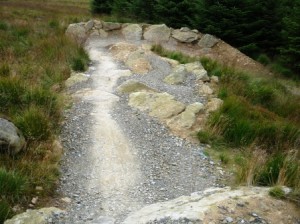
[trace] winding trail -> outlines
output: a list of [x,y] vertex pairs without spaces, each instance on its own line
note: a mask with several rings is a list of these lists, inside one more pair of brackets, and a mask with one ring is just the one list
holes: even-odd
[[[115,95],[114,89],[122,77],[128,70],[114,60],[106,48],[110,45],[121,40],[108,39],[110,40],[90,40],[87,44],[86,48],[89,53],[92,63],[87,74],[90,78],[87,82],[79,84],[69,90],[76,101],[67,114],[66,121],[62,131],[61,139],[66,150],[62,163],[62,175],[60,183],[59,192],[63,197],[69,198],[71,202],[66,203],[67,214],[60,223],[89,223],[106,224],[121,223],[129,213],[139,210],[146,205],[161,201],[165,201],[183,195],[188,195],[195,191],[199,191],[216,184],[218,178],[213,175],[215,168],[203,154],[202,149],[170,134],[168,129],[154,119],[142,113],[133,110],[125,103],[126,99]],[[157,71],[153,70],[149,77],[143,76],[151,81],[150,77],[163,76],[169,72],[165,62],[158,57],[153,59],[153,63],[156,63]],[[160,69],[165,71],[160,73]]]
[[[140,207],[139,203],[136,198],[130,197],[128,191],[137,184],[140,177],[138,160],[136,157],[136,150],[129,142],[116,122],[111,116],[112,105],[120,98],[113,94],[113,87],[122,72],[110,56],[104,56],[94,45],[89,51],[91,60],[98,63],[95,70],[92,75],[94,87],[88,95],[83,98],[83,100],[90,100],[95,106],[91,115],[94,117],[93,137],[92,156],[93,157],[91,175],[97,177],[88,182],[90,194],[96,189],[100,190],[103,198],[102,205],[103,210],[108,211],[115,210],[114,215],[120,215],[126,212],[129,207]],[[107,215],[113,215],[108,213]]]

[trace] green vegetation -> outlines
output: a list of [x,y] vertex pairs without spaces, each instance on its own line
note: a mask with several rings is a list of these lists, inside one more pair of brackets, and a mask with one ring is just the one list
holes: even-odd
[[[300,188],[300,162],[299,158],[300,154],[299,150],[300,144],[300,96],[292,94],[282,83],[282,80],[255,74],[248,74],[236,71],[231,68],[223,66],[212,60],[207,58],[201,58],[200,61],[210,76],[213,75],[218,76],[220,81],[218,95],[224,102],[221,108],[217,111],[210,115],[206,129],[198,132],[197,136],[200,142],[204,144],[210,144],[214,150],[208,152],[215,158],[219,160],[226,166],[233,168],[236,175],[236,183],[241,184],[266,186],[281,185],[292,187],[297,193]],[[152,50],[161,55],[171,58],[175,55],[180,55],[179,61],[182,63],[192,62],[200,59],[189,57],[177,52],[170,52],[158,46],[154,46]],[[295,194],[293,200],[300,200],[299,195]]]
[[300,72],[300,46],[299,42],[300,14],[300,4],[298,0],[281,0],[277,1],[269,0],[264,1],[256,0],[225,0],[221,1],[201,0],[158,0],[154,1],[148,0],[118,0],[108,1],[92,0],[91,6],[93,13],[105,13],[110,15],[114,20],[153,23],[164,23],[174,28],[186,27],[195,28],[201,32],[215,35],[237,48],[249,56],[265,64],[272,62],[277,65],[274,71],[289,77],[299,78]]
[[279,198],[280,199],[284,197],[285,196],[284,192],[280,186],[275,186],[271,188],[269,192],[270,195],[276,198]]
[[198,59],[190,57],[181,53],[182,52],[174,51],[170,51],[166,50],[160,45],[153,45],[151,49],[154,52],[164,57],[166,57],[177,61],[181,63],[181,64],[185,64],[194,61],[195,61]]
[[15,156],[8,155],[4,153],[0,154],[0,223],[13,214],[12,209],[13,204],[22,204],[25,208],[35,191],[35,186],[40,186],[44,189],[40,196],[44,202],[48,196],[52,194],[59,174],[58,165],[60,153],[53,145],[54,138],[59,132],[59,124],[61,120],[61,114],[63,98],[60,92],[63,88],[63,81],[69,77],[71,68],[82,71],[87,68],[88,58],[82,47],[67,38],[64,33],[67,25],[75,21],[85,21],[90,17],[88,0],[61,2],[51,0],[46,2],[39,0],[28,1],[13,0],[1,2],[0,9],[0,116],[10,119],[23,133],[27,141],[27,147],[25,151]]

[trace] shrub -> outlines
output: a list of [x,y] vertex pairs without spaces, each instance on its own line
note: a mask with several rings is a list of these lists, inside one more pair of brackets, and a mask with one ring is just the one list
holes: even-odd
[[49,117],[47,116],[43,110],[35,106],[31,106],[26,110],[15,118],[15,123],[17,127],[21,130],[24,135],[26,139],[33,141],[40,140],[45,140],[49,138],[51,131],[50,133],[51,127]]

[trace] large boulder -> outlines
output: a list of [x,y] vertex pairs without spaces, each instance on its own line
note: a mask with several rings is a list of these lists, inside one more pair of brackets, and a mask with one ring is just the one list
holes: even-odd
[[162,25],[152,25],[148,27],[144,34],[144,39],[149,41],[158,43],[161,42],[165,42],[169,40],[171,33],[171,29],[166,26],[165,24],[160,24]]
[[123,27],[122,33],[127,40],[134,40],[138,41],[142,39],[142,37],[143,31],[141,26],[137,24],[131,24],[129,25],[124,28]]
[[227,188],[211,188],[204,191],[194,193],[189,196],[182,196],[175,199],[146,206],[140,210],[129,215],[122,224],[131,224],[135,223],[142,224],[177,224],[182,223],[197,224],[206,223],[204,224],[223,223],[293,223],[300,218],[299,211],[292,203],[272,198],[269,194],[269,188],[253,187],[243,187],[236,189]]
[[25,139],[20,131],[14,124],[7,120],[2,118],[0,118],[0,152],[12,154],[16,154],[25,148],[26,143]]
[[129,105],[142,111],[146,111],[148,112],[150,116],[156,117],[162,120],[169,118],[176,115],[180,113],[185,109],[185,105],[184,104],[180,102],[175,100],[173,96],[167,93],[158,93],[138,92],[134,92],[129,95]]
[[182,28],[180,29],[176,29],[172,31],[172,37],[180,42],[186,43],[190,43],[195,41],[198,40],[198,34],[196,32],[192,31],[188,28]]
[[70,24],[67,29],[66,31],[66,35],[77,42],[79,44],[83,44],[85,41],[87,37],[86,32],[85,23],[77,23],[73,24]]
[[37,210],[29,210],[23,213],[19,214],[15,216],[11,219],[5,221],[4,224],[41,224],[58,223],[60,216],[64,216],[64,211],[54,207],[50,207],[48,208],[44,208]]
[[205,36],[204,34],[198,43],[199,46],[203,48],[211,48],[220,41],[214,36],[209,34],[205,34]]

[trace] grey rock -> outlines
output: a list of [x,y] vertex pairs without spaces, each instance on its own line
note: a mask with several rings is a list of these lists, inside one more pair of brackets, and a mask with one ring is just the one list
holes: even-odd
[[150,92],[154,92],[156,91],[146,85],[142,83],[135,80],[128,80],[123,83],[117,88],[118,92],[123,93],[141,92],[142,91]]
[[92,20],[88,20],[90,21],[86,22],[85,27],[86,32],[90,31],[93,27],[94,25],[94,21]]
[[219,40],[214,36],[209,34],[205,34],[205,36],[204,34],[198,43],[199,46],[203,48],[211,48],[216,44],[217,44]]
[[74,23],[76,24],[70,24],[67,29],[66,31],[66,35],[75,41],[79,44],[83,44],[85,41],[87,37],[86,32],[86,28],[85,30],[84,24],[78,23]]
[[107,22],[103,22],[102,25],[103,25],[103,29],[106,31],[118,30],[122,28],[120,27],[122,27],[120,23]]
[[20,152],[21,150],[25,148],[26,144],[25,138],[23,136],[20,130],[11,122],[5,119],[1,118],[0,119],[0,152],[2,152],[12,154],[16,154]]
[[130,40],[134,40],[138,41],[142,39],[143,31],[141,26],[137,24],[131,24],[122,29],[122,34],[124,35],[125,39]]
[[192,31],[187,28],[182,28],[180,29],[176,29],[172,31],[172,37],[179,41],[180,42],[186,43],[190,43],[196,41],[198,38],[198,34]]
[[103,25],[102,27],[102,22],[99,20],[94,20],[94,27],[97,29],[102,29]]
[[64,214],[64,211],[54,207],[50,207],[48,208],[44,208],[37,210],[29,210],[23,213],[19,214],[15,216],[11,219],[5,221],[4,224],[19,224],[17,223],[26,224],[48,224],[50,219],[56,218],[55,217],[55,216]]
[[169,40],[171,33],[171,29],[164,24],[160,24],[162,25],[153,25],[149,26],[145,32],[144,33],[144,39],[150,41],[159,43],[160,42],[165,42]]
[[176,85],[181,84],[185,81],[187,74],[187,72],[184,65],[178,65],[173,69],[172,73],[165,78],[164,81],[165,82],[172,85]]

